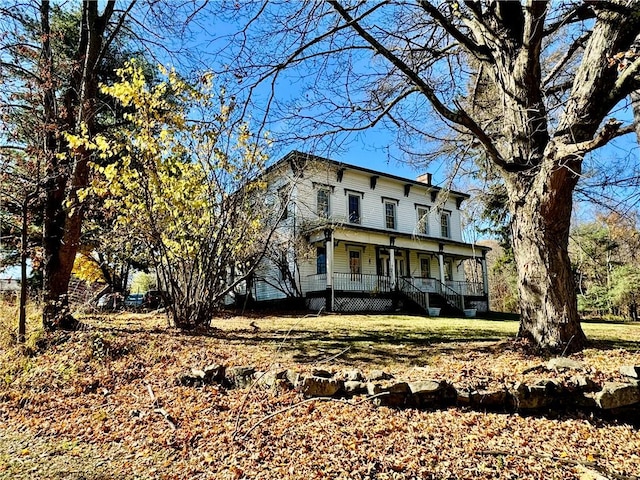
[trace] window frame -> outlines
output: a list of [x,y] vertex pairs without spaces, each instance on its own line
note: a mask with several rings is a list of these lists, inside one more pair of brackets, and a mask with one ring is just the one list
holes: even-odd
[[[384,224],[386,229],[391,230],[397,230],[398,219],[397,212],[397,202],[392,200],[383,200],[384,210]],[[389,223],[390,219],[393,222],[391,227]],[[390,213],[389,208],[391,209],[391,216],[388,214]]]
[[453,281],[453,260],[449,258],[444,260],[444,274],[445,278],[441,281],[447,282],[448,281]]
[[[330,201],[331,192],[329,188],[318,188],[316,195],[316,214],[321,218],[330,218],[331,199]],[[320,197],[323,194],[325,198],[325,202],[321,202]]]
[[[421,257],[420,260],[420,270],[421,278],[431,278],[431,259],[427,257]],[[426,264],[426,269],[424,268],[425,266]]]
[[442,238],[451,238],[451,211],[441,211],[440,216],[440,234]]
[[316,247],[316,274],[320,275],[327,273],[326,254],[326,247]]
[[[416,230],[419,235],[423,235],[428,236],[430,233],[429,216],[430,218],[430,207],[422,205],[416,205],[416,211],[417,217]],[[421,215],[421,211],[426,213]]]
[[286,220],[289,216],[289,212],[290,192],[287,192],[288,185],[278,188],[278,192],[279,206],[282,213],[281,220]]
[[[353,276],[362,274],[362,255],[360,250],[356,249],[351,249],[348,251],[349,269],[349,273]],[[358,265],[357,266],[357,271],[354,271],[354,266]],[[357,262],[353,261],[357,258]]]
[[[361,195],[357,193],[353,192],[347,192],[347,209],[348,223],[360,225],[362,224],[361,205]],[[352,199],[354,199],[357,204],[357,209],[356,216],[352,215]]]

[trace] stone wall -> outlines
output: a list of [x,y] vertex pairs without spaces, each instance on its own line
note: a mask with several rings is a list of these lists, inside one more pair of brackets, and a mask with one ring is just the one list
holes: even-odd
[[426,379],[418,381],[402,381],[383,371],[374,370],[366,374],[360,370],[352,369],[348,370],[316,369],[306,375],[292,370],[273,370],[262,372],[248,366],[230,367],[213,365],[183,373],[177,379],[177,383],[184,386],[197,387],[212,383],[220,384],[228,388],[247,388],[251,386],[274,389],[295,389],[306,397],[344,397],[364,396],[376,405],[398,408],[430,409],[456,406],[484,411],[518,412],[522,414],[541,413],[555,413],[584,411],[603,416],[616,417],[623,421],[634,424],[640,423],[640,366],[621,366],[620,372],[626,380],[622,382],[609,382],[599,385],[587,377],[585,366],[579,362],[564,358],[555,358],[540,367],[540,372],[574,371],[574,375],[562,382],[549,376],[529,383],[517,383],[490,389],[471,390],[440,379]]

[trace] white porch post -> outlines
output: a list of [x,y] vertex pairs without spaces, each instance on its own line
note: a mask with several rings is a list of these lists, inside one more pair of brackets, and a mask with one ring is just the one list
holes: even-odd
[[334,241],[333,230],[328,229],[325,230],[326,250],[326,287],[327,291],[326,306],[326,311],[333,311],[334,307],[334,294],[333,281],[334,259]]
[[487,264],[486,259],[483,255],[483,257],[481,260],[482,277],[483,283],[483,293],[487,296],[489,292],[488,277]]
[[389,274],[391,282],[391,289],[395,289],[397,283],[396,280],[395,257],[395,250],[393,247],[389,249]]
[[442,252],[441,251],[438,255],[440,282],[445,285],[445,282],[444,257]]

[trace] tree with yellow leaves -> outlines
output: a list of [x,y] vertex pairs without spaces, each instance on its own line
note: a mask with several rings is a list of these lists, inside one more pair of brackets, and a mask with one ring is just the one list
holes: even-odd
[[[271,235],[265,228],[264,216],[268,210],[260,205],[264,184],[256,179],[264,167],[267,158],[264,152],[266,140],[253,136],[247,125],[234,123],[234,101],[225,97],[224,88],[215,91],[211,76],[203,75],[196,86],[187,83],[172,70],[160,69],[164,80],[149,86],[141,67],[133,60],[117,73],[121,80],[111,86],[102,86],[103,91],[116,99],[126,111],[127,126],[109,136],[68,136],[70,145],[94,151],[93,168],[97,174],[89,187],[79,193],[82,198],[92,195],[102,197],[105,209],[116,218],[114,235],[126,234],[144,246],[161,282],[174,325],[185,328],[207,325],[228,294],[255,268]],[[233,282],[228,281],[229,273],[239,264],[244,275],[235,276]]]

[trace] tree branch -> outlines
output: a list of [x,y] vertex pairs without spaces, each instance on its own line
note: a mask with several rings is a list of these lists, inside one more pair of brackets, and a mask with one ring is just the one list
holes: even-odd
[[[419,4],[422,9],[426,12],[445,29],[445,31],[461,44],[466,49],[475,56],[480,59],[490,59],[490,55],[486,46],[478,44],[470,39],[470,37],[464,34],[449,21],[436,7],[426,0],[420,0]],[[476,22],[479,23],[479,17],[475,9],[471,9],[476,15]]]
[[543,87],[547,85],[555,76],[566,63],[572,58],[574,54],[579,48],[584,46],[584,44],[592,34],[592,31],[589,31],[582,34],[581,36],[574,40],[567,50],[565,54],[556,64],[542,81]]
[[635,131],[634,125],[627,125],[621,129],[622,122],[614,119],[609,119],[602,129],[593,139],[587,141],[565,145],[557,149],[561,158],[577,156],[581,156],[606,144],[613,139]]
[[385,47],[365,29],[335,0],[329,0],[329,2],[342,18],[368,43],[373,47],[376,52],[384,57],[395,67],[407,77],[431,103],[434,108],[441,116],[450,121],[465,127],[476,136],[494,162],[503,168],[514,167],[503,160],[497,149],[488,135],[457,105],[458,110],[452,110],[442,103],[433,90],[418,74],[402,60]]

